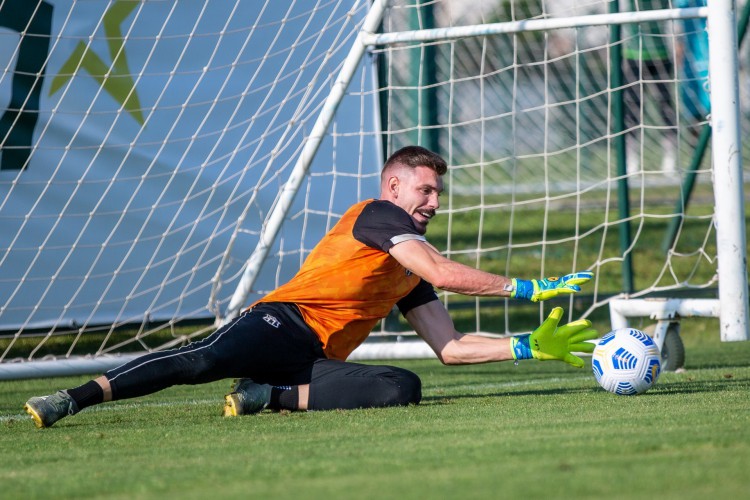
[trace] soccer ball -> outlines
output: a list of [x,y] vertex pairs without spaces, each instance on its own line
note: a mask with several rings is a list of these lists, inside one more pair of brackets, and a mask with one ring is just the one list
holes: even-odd
[[634,395],[642,393],[651,388],[658,378],[661,370],[661,361],[659,348],[650,336],[638,330],[630,328],[622,328],[607,333],[599,342],[593,351],[592,360],[593,372],[598,383],[606,390],[618,395]]

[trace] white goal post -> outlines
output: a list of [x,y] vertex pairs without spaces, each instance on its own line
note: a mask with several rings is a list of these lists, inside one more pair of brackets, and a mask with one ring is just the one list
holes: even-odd
[[[724,341],[748,341],[748,296],[746,230],[744,218],[736,215],[745,213],[739,96],[737,37],[735,4],[732,0],[712,1],[707,13],[709,29],[711,101],[712,153],[717,248],[719,289],[719,297],[715,299],[657,300],[614,300],[609,304],[613,329],[628,326],[628,317],[648,317],[660,321],[696,316],[720,318],[720,337]],[[657,343],[661,349],[664,338],[657,334]]]
[[[742,128],[748,126],[744,68],[740,67],[737,6],[732,0],[677,3],[655,0],[643,11],[631,0],[344,1],[278,3],[206,0],[190,3],[111,2],[84,8],[71,0],[0,3],[0,105],[5,107],[0,127],[0,331],[0,379],[101,372],[146,351],[174,347],[208,332],[293,275],[317,241],[351,203],[376,196],[382,158],[402,145],[418,143],[443,155],[450,165],[439,218],[433,221],[427,238],[450,258],[501,274],[532,278],[590,269],[597,275],[581,295],[554,304],[565,306],[568,318],[611,316],[612,327],[627,325],[629,317],[713,316],[723,341],[748,340],[748,301]],[[529,305],[442,293],[441,298],[462,331],[498,336],[529,330],[543,318],[550,304]],[[389,316],[352,359],[430,356],[424,343],[411,339],[403,321]],[[707,31],[709,74],[689,72],[686,54]],[[663,249],[653,242],[672,227]]]

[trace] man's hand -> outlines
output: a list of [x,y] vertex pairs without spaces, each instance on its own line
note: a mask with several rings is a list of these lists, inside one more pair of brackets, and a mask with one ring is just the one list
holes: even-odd
[[593,277],[593,273],[589,271],[583,271],[566,275],[562,277],[551,277],[540,280],[532,280],[512,279],[512,287],[511,298],[525,299],[534,302],[545,300],[555,297],[561,294],[572,294],[581,290],[580,285],[587,282]]
[[572,354],[572,352],[593,352],[595,345],[585,341],[595,339],[600,336],[591,326],[590,320],[579,320],[557,327],[563,313],[563,309],[558,307],[553,309],[543,324],[530,334],[516,336],[511,338],[511,346],[514,359],[528,359],[532,357],[539,360],[561,360],[575,367],[581,368],[585,365],[581,358]]

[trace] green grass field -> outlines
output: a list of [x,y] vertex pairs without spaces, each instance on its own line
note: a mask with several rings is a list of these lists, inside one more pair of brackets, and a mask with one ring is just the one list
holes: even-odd
[[423,378],[423,403],[415,407],[333,412],[273,413],[230,419],[220,417],[221,399],[230,381],[194,387],[176,387],[145,398],[102,405],[60,422],[54,428],[38,430],[20,409],[27,398],[84,382],[87,377],[0,382],[0,445],[3,461],[0,471],[1,498],[238,498],[242,497],[321,498],[743,498],[750,486],[750,342],[720,343],[714,321],[685,321],[682,330],[687,353],[685,373],[663,373],[656,387],[644,395],[629,398],[611,395],[598,388],[589,366],[579,371],[562,363],[527,361],[517,366],[509,363],[447,368],[432,360],[395,362],[416,372]]
[[[681,329],[687,355],[684,373],[663,373],[656,387],[640,397],[617,397],[599,389],[588,365],[580,371],[561,363],[533,361],[446,368],[434,360],[393,362],[417,372],[423,380],[423,403],[415,407],[334,412],[274,413],[231,419],[218,416],[230,381],[193,387],[175,387],[149,397],[98,406],[41,431],[21,409],[27,398],[84,383],[88,377],[0,382],[0,445],[3,461],[0,471],[0,499],[31,498],[326,498],[626,498],[725,499],[744,498],[750,486],[750,342],[720,343],[717,320],[685,319]],[[653,283],[666,259],[660,246],[668,218],[644,217],[636,225],[640,235],[633,249],[637,285]],[[620,255],[615,228],[590,234],[575,253],[564,244],[545,249],[544,266],[550,272],[596,261],[598,253]],[[520,250],[509,261],[507,251],[490,252],[480,263],[483,269],[522,276],[538,276],[541,256]],[[700,247],[710,221],[700,218],[711,210],[712,198],[700,189],[690,212],[698,217],[686,221],[676,249]],[[672,258],[671,269],[681,279],[703,284],[715,274],[715,264],[687,251]],[[570,206],[562,203],[549,217],[548,237],[560,237],[577,220],[582,228],[596,227],[603,215],[589,210],[576,219]],[[458,213],[454,219],[453,250],[462,250],[476,244],[477,221]],[[538,239],[546,220],[544,208],[525,208],[515,238]],[[539,324],[539,307],[514,304],[508,313],[517,332]],[[620,263],[614,260],[598,269],[600,294],[620,291]],[[485,245],[501,245],[509,229],[507,216],[488,217],[484,224]],[[505,305],[489,302],[481,308],[482,325],[503,325]],[[53,337],[36,352],[36,356],[67,351],[74,332]],[[38,338],[0,339],[0,350],[13,341],[10,358],[37,348]],[[451,311],[460,331],[474,331],[476,310],[472,307]],[[110,332],[88,332],[73,351],[83,353]],[[444,250],[447,223],[444,217],[434,222],[434,243]],[[603,335],[610,324],[605,306],[589,316]],[[670,213],[674,193],[659,192],[666,201],[651,212]],[[711,236],[702,248],[711,256],[715,251]],[[129,338],[134,332],[116,330],[113,339]],[[454,256],[475,266],[471,252]],[[587,307],[573,302],[574,318]],[[601,206],[600,192],[588,204]]]

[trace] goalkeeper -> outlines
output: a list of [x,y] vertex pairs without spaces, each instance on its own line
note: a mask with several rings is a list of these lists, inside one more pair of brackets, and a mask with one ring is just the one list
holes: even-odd
[[58,420],[95,404],[147,395],[177,384],[196,384],[236,377],[231,393],[225,396],[224,415],[231,416],[255,413],[267,408],[274,410],[328,410],[417,404],[421,398],[421,382],[417,375],[399,367],[366,365],[345,361],[351,352],[366,339],[373,327],[396,305],[420,337],[430,346],[445,365],[468,364],[525,359],[560,360],[580,368],[584,362],[572,352],[592,352],[594,345],[586,341],[599,337],[585,319],[559,326],[563,311],[556,307],[540,327],[530,334],[500,339],[458,333],[433,287],[467,295],[507,297],[534,302],[577,292],[593,273],[579,272],[560,277],[537,280],[513,279],[468,267],[445,258],[425,239],[426,228],[437,211],[447,165],[441,157],[419,146],[410,146],[393,153],[381,171],[381,194],[379,200],[367,200],[353,205],[310,254],[296,276],[207,337],[176,349],[146,354],[76,388],[29,399],[24,407],[38,427],[49,427]]

